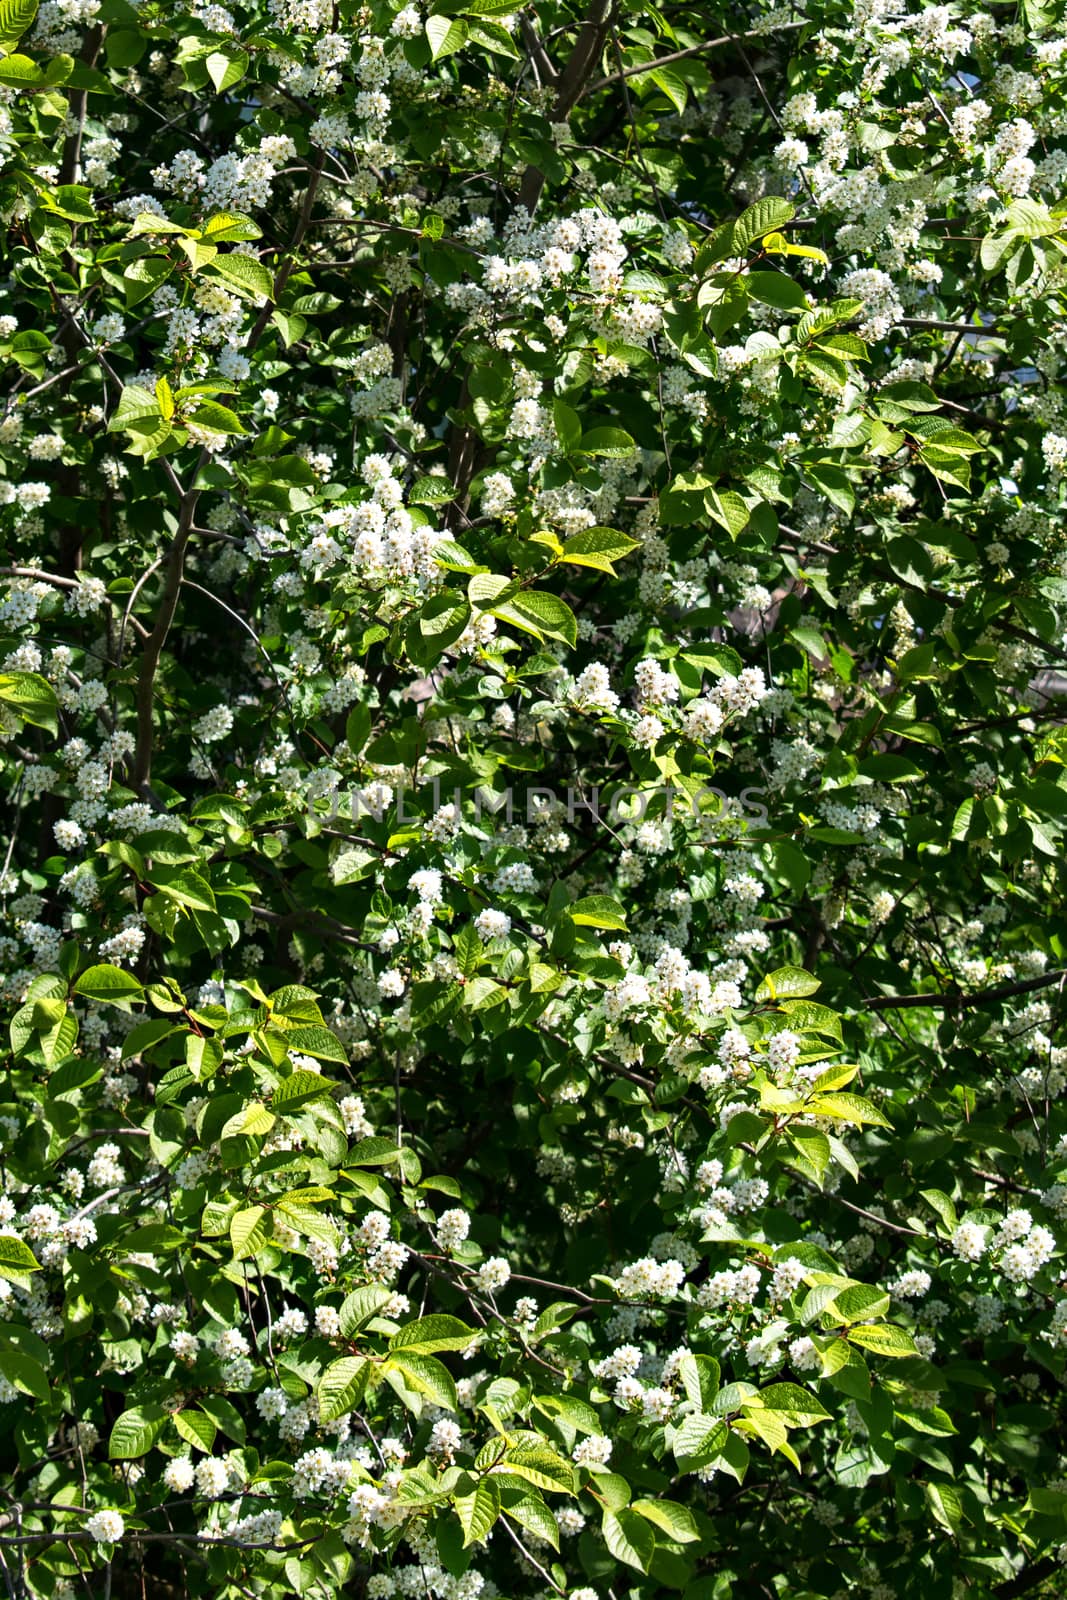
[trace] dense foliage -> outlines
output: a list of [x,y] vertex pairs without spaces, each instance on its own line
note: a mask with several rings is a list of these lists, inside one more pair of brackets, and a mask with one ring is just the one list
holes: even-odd
[[0,1216],[0,1583],[9,1598],[368,1596],[886,1600],[1060,1594],[1067,1551],[1067,1046],[1057,1043],[1067,958],[1063,904],[1067,414],[1067,32],[1042,0],[688,3],[339,0],[0,0],[0,187],[6,282],[0,337],[0,761],[10,823],[0,894],[5,1029]]

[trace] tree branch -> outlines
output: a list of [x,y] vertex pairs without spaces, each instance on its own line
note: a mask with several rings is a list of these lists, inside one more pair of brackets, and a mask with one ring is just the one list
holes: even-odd
[[1067,968],[1048,973],[1036,978],[996,989],[984,990],[968,995],[958,991],[940,995],[917,994],[901,996],[878,996],[865,998],[863,1003],[868,1010],[876,1011],[889,1009],[922,1008],[945,1010],[968,1009],[996,1003],[1067,981]]
[[[749,40],[767,37],[765,30],[751,30],[742,34],[720,36],[697,45],[682,49],[633,67],[627,68],[601,78],[583,90],[581,95],[591,95],[621,80],[644,75],[682,60],[693,58],[739,40]],[[805,25],[803,20],[784,23],[772,31],[776,34],[800,28]]]
[[[178,529],[166,560],[164,587],[155,623],[146,641],[138,673],[136,697],[137,721],[136,744],[132,764],[133,786],[142,793],[150,780],[154,730],[154,690],[159,661],[174,618],[183,579],[185,557],[194,522],[200,491],[192,486],[182,494],[179,508]],[[207,450],[202,450],[193,474],[193,484],[207,457]]]
[[[589,10],[580,26],[575,44],[565,67],[558,80],[556,100],[551,119],[556,122],[566,121],[582,94],[587,80],[602,52],[614,15],[615,0],[590,0]],[[519,203],[532,214],[536,208],[545,180],[544,174],[537,166],[529,165],[521,181]]]

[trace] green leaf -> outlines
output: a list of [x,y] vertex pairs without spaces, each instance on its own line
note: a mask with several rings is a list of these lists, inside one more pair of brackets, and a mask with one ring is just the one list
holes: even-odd
[[257,302],[269,300],[273,297],[274,278],[268,268],[257,259],[237,252],[216,255],[204,269],[205,275],[222,279],[230,289]]
[[508,1449],[503,1464],[509,1473],[515,1474],[539,1488],[560,1491],[573,1495],[575,1488],[575,1474],[572,1465],[547,1445],[518,1444]]
[[689,1401],[698,1413],[708,1412],[720,1388],[720,1363],[709,1355],[687,1353],[678,1361],[678,1374],[681,1378]]
[[918,1352],[911,1336],[901,1328],[883,1324],[865,1324],[848,1327],[847,1337],[851,1342],[882,1356],[893,1358],[916,1356]]
[[152,1403],[129,1409],[116,1420],[110,1436],[108,1453],[111,1460],[125,1460],[138,1458],[144,1455],[152,1448],[167,1422],[168,1414],[161,1405]]
[[569,1426],[587,1435],[602,1435],[604,1431],[598,1414],[593,1406],[571,1394],[534,1396],[534,1406],[549,1418],[560,1418]]
[[14,671],[0,672],[0,702],[8,706],[25,722],[45,728],[55,734],[58,729],[57,717],[58,703],[54,690],[47,680],[34,672]]
[[0,1374],[19,1391],[46,1405],[52,1399],[47,1373],[44,1367],[30,1355],[15,1349],[0,1347]]
[[214,51],[205,58],[207,71],[217,93],[221,93],[238,83],[244,76],[247,70],[249,58],[246,51],[233,47],[228,47],[222,50]]
[[661,68],[650,72],[648,76],[655,86],[672,104],[679,115],[685,111],[687,102],[687,86],[684,79],[678,74],[667,69]]
[[593,895],[578,899],[573,904],[564,908],[568,917],[577,924],[610,930],[627,931],[624,908],[615,899],[606,895]]
[[564,454],[570,454],[579,447],[582,434],[582,426],[579,414],[557,396],[553,401],[553,420],[560,448]]
[[179,1436],[197,1449],[209,1454],[212,1450],[217,1433],[217,1424],[206,1413],[196,1408],[191,1408],[174,1413],[173,1420]]
[[542,1499],[531,1494],[517,1497],[505,1496],[502,1508],[505,1515],[558,1551],[560,1547],[559,1527],[556,1518]]
[[922,1485],[928,1503],[935,1518],[949,1533],[956,1534],[963,1519],[963,1503],[959,1492],[950,1484],[942,1482],[927,1482]]
[[393,1298],[393,1292],[380,1285],[371,1283],[355,1289],[346,1297],[339,1310],[340,1331],[345,1338],[351,1338]]
[[234,212],[219,212],[212,215],[204,224],[201,232],[204,239],[217,244],[223,242],[253,241],[262,237],[262,229],[249,217],[243,214]]
[[31,1248],[21,1239],[12,1234],[2,1233],[0,1237],[0,1277],[6,1278],[42,1270]]
[[749,206],[733,224],[730,250],[725,254],[741,254],[754,241],[785,226],[795,216],[795,207],[781,197],[768,196]]
[[635,453],[636,445],[631,435],[619,428],[605,426],[595,428],[583,434],[577,448],[579,453],[608,458],[626,459]]
[[717,1459],[724,1447],[729,1434],[728,1424],[716,1418],[702,1415],[692,1415],[685,1417],[674,1433],[671,1447],[677,1461],[680,1473],[688,1473]]
[[888,1314],[891,1304],[889,1295],[869,1285],[853,1285],[835,1295],[828,1309],[835,1321],[845,1323],[880,1318]]
[[835,1117],[855,1124],[888,1127],[892,1126],[883,1115],[869,1100],[857,1095],[845,1093],[819,1093],[811,1102],[811,1108],[817,1115]]
[[335,1420],[355,1408],[359,1403],[365,1391],[370,1373],[370,1362],[367,1358],[348,1356],[329,1364],[316,1389],[320,1416],[324,1423]]
[[108,427],[108,432],[128,431],[133,424],[145,422],[160,423],[162,419],[157,398],[153,391],[136,385],[127,385],[122,390],[117,404],[111,416]]
[[477,1332],[455,1317],[443,1314],[433,1314],[404,1325],[391,1340],[389,1346],[390,1353],[400,1350],[425,1354],[446,1350],[466,1350],[477,1336]]
[[477,1543],[483,1543],[500,1513],[500,1493],[493,1477],[485,1477],[478,1482],[472,1493],[454,1496],[453,1503],[464,1532],[464,1548]]
[[641,1499],[632,1503],[632,1510],[667,1533],[674,1542],[686,1543],[698,1540],[700,1535],[691,1512],[684,1506],[668,1500],[653,1500]]
[[285,1030],[284,1039],[285,1045],[289,1050],[319,1059],[347,1065],[348,1061],[347,1051],[339,1038],[327,1028],[315,1026],[299,1026]]
[[409,1387],[430,1399],[433,1403],[450,1411],[458,1411],[458,1403],[454,1381],[445,1366],[433,1356],[403,1351],[399,1353],[391,1352],[384,1365],[399,1372]]
[[777,969],[764,977],[756,992],[755,1001],[803,998],[816,992],[821,986],[820,981],[802,969],[790,966],[786,966]]
[[229,1235],[233,1251],[233,1259],[237,1261],[254,1256],[266,1244],[267,1234],[262,1220],[266,1214],[263,1206],[253,1206],[238,1211],[230,1222]]
[[163,895],[181,906],[192,910],[215,911],[215,898],[212,888],[205,878],[190,870],[157,868],[147,875],[147,881]]
[[805,312],[809,310],[807,295],[797,282],[784,273],[763,271],[750,271],[745,276],[745,282],[752,297],[756,300],[780,310]]
[[425,25],[425,33],[431,49],[431,59],[435,62],[462,49],[469,37],[469,24],[463,19],[437,15],[429,17]]
[[605,527],[594,527],[574,535],[566,540],[559,560],[568,564],[591,567],[608,573],[612,576],[617,576],[613,563],[639,547],[639,542],[624,533]]
[[32,27],[38,13],[38,0],[0,0],[0,49],[6,52],[12,51],[26,32]]
[[90,967],[79,976],[74,985],[74,993],[100,1003],[120,1004],[143,994],[143,986],[132,974],[112,964],[101,964]]
[[0,84],[15,90],[38,87],[46,84],[48,80],[42,67],[35,62],[31,58],[21,54],[12,54],[0,60]]
[[336,1087],[332,1081],[317,1073],[304,1069],[298,1069],[278,1084],[271,1098],[271,1109],[278,1115],[290,1114],[310,1101],[330,1096]]
[[704,505],[708,514],[735,538],[743,531],[750,521],[750,509],[738,493],[729,490],[721,491],[712,487],[705,490]]
[[647,1522],[632,1509],[625,1508],[617,1512],[605,1512],[602,1522],[602,1533],[610,1553],[618,1560],[647,1574],[655,1549],[655,1538]]
[[759,1400],[764,1410],[785,1414],[789,1419],[789,1426],[809,1426],[825,1420],[829,1420],[830,1414],[816,1397],[808,1390],[796,1384],[778,1383],[760,1391]]
[[533,624],[535,629],[548,636],[561,639],[573,647],[577,641],[577,619],[569,606],[556,596],[543,591],[529,590],[515,596],[509,603],[507,609]]
[[188,420],[196,426],[212,432],[227,435],[241,435],[247,432],[239,418],[231,409],[213,401],[200,401],[189,414]]

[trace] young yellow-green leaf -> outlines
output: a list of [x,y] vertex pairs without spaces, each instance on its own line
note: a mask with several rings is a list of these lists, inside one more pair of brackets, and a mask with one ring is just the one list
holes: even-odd
[[235,1262],[253,1256],[266,1244],[267,1232],[263,1220],[265,1213],[265,1208],[261,1206],[251,1206],[236,1213],[230,1223],[229,1234]]
[[575,1493],[575,1476],[573,1466],[548,1445],[532,1445],[521,1443],[509,1448],[502,1464],[503,1469],[522,1478],[540,1488],[565,1492],[571,1494]]
[[22,37],[32,27],[38,11],[38,0],[0,0],[0,50],[12,52]]
[[910,1335],[901,1328],[884,1324],[861,1324],[848,1327],[847,1337],[850,1341],[877,1354],[892,1358],[914,1357],[919,1353]]
[[558,559],[566,564],[584,566],[607,572],[612,576],[617,576],[613,563],[639,547],[639,542],[626,534],[607,527],[593,527],[573,535],[564,542]]
[[486,1477],[478,1482],[471,1493],[454,1495],[453,1503],[464,1532],[463,1548],[478,1543],[484,1543],[500,1512],[500,1496],[498,1488],[492,1477]]
[[891,1125],[881,1112],[868,1100],[863,1097],[848,1093],[821,1093],[811,1098],[810,1108],[816,1115],[832,1117],[860,1125],[866,1124],[889,1128]]
[[165,421],[169,422],[174,415],[175,409],[174,396],[166,376],[162,376],[156,380],[155,393],[161,415]]

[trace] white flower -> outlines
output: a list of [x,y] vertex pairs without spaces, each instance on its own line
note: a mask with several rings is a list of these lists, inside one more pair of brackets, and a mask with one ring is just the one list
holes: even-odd
[[94,1513],[86,1522],[86,1530],[96,1543],[116,1543],[123,1537],[125,1526],[123,1517],[116,1510],[106,1509]]

